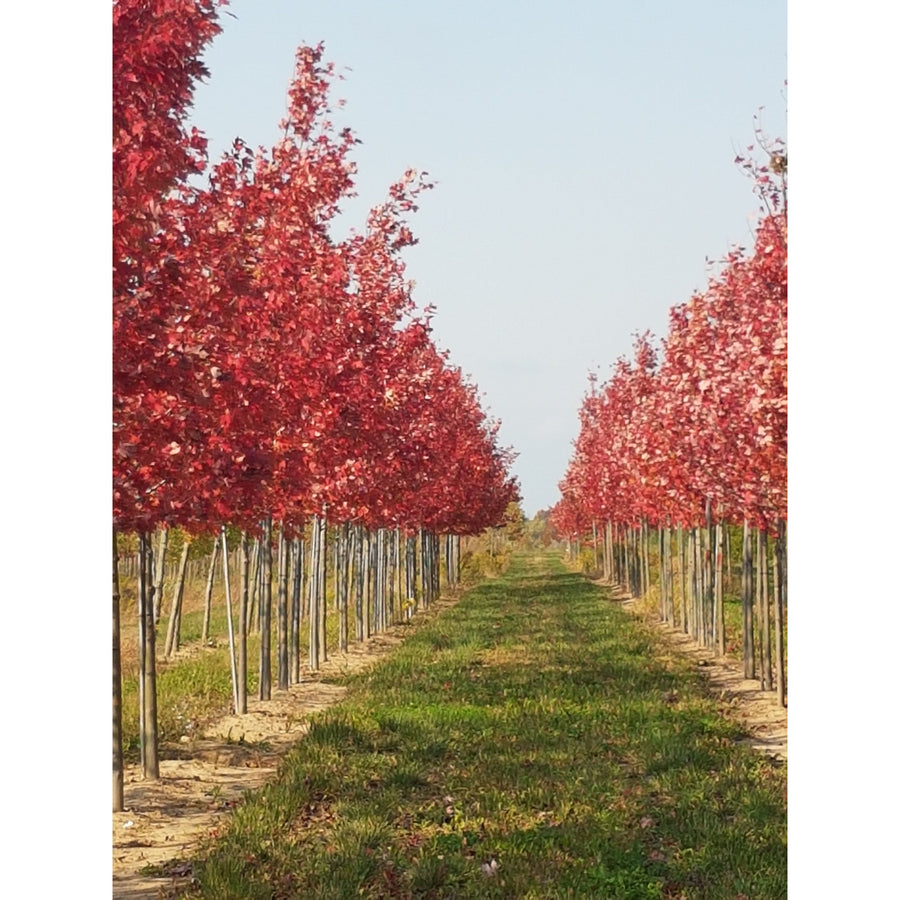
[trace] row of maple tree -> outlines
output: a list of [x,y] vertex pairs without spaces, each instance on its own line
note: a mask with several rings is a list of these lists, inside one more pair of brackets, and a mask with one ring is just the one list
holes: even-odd
[[327,511],[329,520],[472,533],[498,522],[518,490],[509,475],[510,453],[497,445],[497,423],[486,418],[476,389],[431,341],[428,310],[415,309],[399,252],[415,242],[406,220],[429,183],[411,170],[390,188],[388,199],[370,212],[365,230],[338,241],[329,232],[342,200],[353,194],[352,132],[332,127],[328,94],[334,74],[320,47],[299,47],[281,138],[271,149],[252,151],[240,141],[210,170],[207,187],[196,187],[188,178],[205,168],[205,140],[185,125],[195,81],[205,74],[199,55],[218,30],[213,0],[121,0],[114,4],[113,184],[114,518],[121,531],[146,531],[164,523],[202,531],[227,523],[255,529],[266,515],[287,523]]
[[[611,378],[599,387],[594,373],[580,410],[580,431],[550,520],[571,541],[594,543],[596,566],[635,594],[650,588],[650,534],[654,536],[653,558],[662,618],[724,653],[726,648],[723,597],[723,553],[729,550],[727,526],[744,526],[742,574],[744,672],[784,695],[784,617],[786,598],[787,440],[787,160],[783,142],[765,140],[757,127],[758,142],[767,155],[764,163],[755,161],[753,146],[735,161],[752,177],[761,204],[751,248],[735,247],[710,278],[706,289],[669,311],[669,331],[659,350],[648,331],[635,339],[633,360],[618,359]],[[777,678],[771,678],[770,641],[774,643]],[[770,605],[775,621],[771,638]]]
[[[260,537],[276,523],[283,539],[302,535],[310,522],[351,523],[372,533],[391,528],[411,535],[472,534],[501,523],[507,507],[520,496],[510,470],[513,454],[498,444],[498,424],[483,411],[477,389],[431,340],[431,308],[417,309],[400,253],[416,242],[408,223],[421,193],[432,186],[425,175],[409,169],[368,216],[364,229],[339,240],[333,228],[341,203],[353,195],[355,167],[350,154],[358,141],[350,129],[334,127],[329,96],[335,75],[320,46],[298,48],[280,138],[272,147],[252,150],[240,139],[207,171],[206,139],[187,123],[196,82],[207,75],[201,54],[219,31],[219,0],[113,0],[113,489],[114,563],[117,532],[137,533],[142,551],[139,612],[142,733],[154,731],[155,703],[150,533],[174,525],[191,534],[217,533],[227,525]],[[114,570],[114,808],[121,808],[121,742],[116,730],[120,696],[118,589]],[[158,777],[158,768],[145,766],[145,776]]]

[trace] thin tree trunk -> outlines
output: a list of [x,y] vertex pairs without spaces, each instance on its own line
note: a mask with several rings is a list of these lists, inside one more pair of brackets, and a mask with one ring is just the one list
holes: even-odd
[[368,597],[368,533],[364,526],[359,524],[357,552],[358,556],[357,563],[356,609],[357,617],[357,635],[360,643],[369,637]]
[[734,584],[733,576],[732,553],[732,527],[729,523],[724,530],[724,548],[725,570],[725,586],[729,593],[733,590]]
[[777,700],[781,706],[786,707],[786,684],[784,638],[784,616],[786,592],[786,524],[783,520],[779,520],[775,548],[774,564],[775,618],[775,655]]
[[320,661],[328,661],[327,644],[327,520],[324,511],[319,521],[320,532],[319,565],[319,588],[320,592],[319,611],[319,647]]
[[704,557],[704,646],[712,647],[714,643],[714,570],[714,534],[712,520],[712,505],[711,500],[707,499],[706,504],[706,547]]
[[209,643],[209,635],[211,611],[211,601],[215,570],[218,558],[220,547],[218,540],[213,542],[213,549],[206,587],[204,613],[201,639],[204,646]]
[[765,528],[757,529],[757,598],[761,615],[760,630],[761,654],[761,686],[764,691],[772,691],[771,638],[771,630],[769,600],[768,573],[768,536]]
[[254,540],[250,568],[251,576],[250,603],[248,622],[248,630],[259,632],[259,597],[261,585],[262,570],[262,540],[258,536]]
[[665,529],[661,523],[657,529],[659,567],[658,565],[659,591],[659,618],[661,622],[668,622],[668,590],[667,575],[665,559]]
[[154,606],[154,625],[160,622],[162,606],[166,559],[166,552],[168,540],[168,528],[160,528],[158,543],[158,549],[156,555],[156,571],[153,580]]
[[239,706],[237,666],[230,581],[229,558],[227,543],[226,530],[224,524],[221,528],[221,533],[223,564],[223,578],[225,590],[227,623],[229,643],[229,648],[233,693],[233,707],[236,714]]
[[266,517],[263,524],[263,534],[261,540],[259,569],[260,573],[259,615],[260,649],[259,680],[259,701],[267,701],[271,699],[271,615],[272,595],[271,586],[272,558],[271,547],[272,525],[271,517]]
[[742,639],[743,669],[744,677],[748,679],[756,678],[756,666],[754,632],[753,585],[753,553],[751,531],[749,521],[745,518],[743,527],[741,587],[742,591],[742,618],[743,634]]
[[112,702],[113,776],[113,812],[124,811],[124,767],[122,733],[122,684],[120,638],[120,596],[118,562],[117,533],[114,527],[113,532],[113,614],[112,654],[113,686]]
[[679,555],[679,570],[681,613],[681,620],[682,630],[684,634],[689,634],[688,616],[687,609],[687,563],[686,540],[683,526],[679,525],[677,531],[678,535]]
[[139,568],[139,613],[143,622],[141,635],[142,643],[139,652],[143,661],[142,726],[141,736],[143,776],[145,780],[159,780],[159,772],[156,676],[155,623],[154,619],[152,557],[151,539],[148,534],[143,533],[139,535],[139,549],[142,558]]
[[641,527],[642,536],[643,572],[643,592],[648,593],[650,589],[651,581],[650,550],[650,527],[646,520],[642,518]]
[[320,533],[317,515],[312,517],[309,562],[309,600],[308,633],[309,641],[308,664],[311,671],[318,671],[319,665],[319,640],[318,618],[319,590],[318,581],[320,572],[318,564]]
[[171,605],[165,647],[165,658],[169,659],[173,653],[179,649],[180,643],[180,634],[181,614],[187,564],[190,547],[190,542],[185,535],[176,582],[175,591]]
[[242,531],[240,546],[241,555],[240,588],[237,646],[237,705],[236,714],[241,715],[246,714],[248,709],[247,684],[247,647],[250,577],[250,554],[249,537],[246,531]]
[[357,642],[362,642],[364,638],[363,627],[363,585],[364,571],[363,526],[357,523],[353,528],[353,538],[352,553],[354,573],[355,621],[355,635]]
[[289,649],[289,662],[291,674],[291,682],[295,684],[300,683],[300,635],[303,608],[302,595],[304,567],[304,541],[298,537],[292,541],[292,553],[293,561],[290,618]]
[[726,650],[726,634],[724,616],[723,553],[723,526],[720,521],[715,527],[715,609],[714,614],[717,654],[724,657]]
[[342,653],[347,653],[349,649],[349,599],[350,577],[350,526],[348,522],[344,522],[340,527],[337,543],[339,551],[339,564],[338,571],[340,576],[339,605],[339,648]]
[[288,564],[287,543],[284,533],[284,522],[282,521],[279,528],[278,551],[278,568],[277,619],[277,655],[278,661],[277,682],[278,690],[285,691],[289,688],[288,645]]
[[389,626],[393,624],[395,620],[395,583],[396,561],[396,534],[394,529],[388,529],[386,533],[387,553],[387,574],[386,574],[388,593],[387,622]]
[[689,633],[694,640],[699,641],[697,606],[698,591],[697,587],[698,579],[698,569],[697,562],[698,558],[697,543],[698,530],[695,526],[689,530],[688,539],[688,590],[689,594],[687,606],[688,611]]

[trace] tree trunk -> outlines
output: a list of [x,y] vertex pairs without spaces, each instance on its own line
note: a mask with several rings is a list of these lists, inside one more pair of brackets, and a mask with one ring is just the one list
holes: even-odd
[[347,653],[349,649],[349,599],[350,577],[350,525],[347,521],[341,524],[337,542],[339,553],[339,564],[338,568],[339,578],[339,648],[342,653]]
[[659,589],[659,621],[668,623],[668,594],[669,590],[668,585],[666,563],[666,558],[665,529],[661,523],[657,529],[658,549],[659,547],[658,555],[659,563],[658,567]]
[[768,536],[766,530],[762,528],[757,530],[757,565],[758,569],[757,582],[757,598],[761,615],[760,630],[761,654],[761,688],[765,691],[772,691],[771,640],[768,575]]
[[397,535],[395,529],[388,529],[387,534],[387,574],[388,596],[388,625],[392,625],[395,620],[396,593],[395,588],[397,565]]
[[742,645],[744,677],[748,679],[756,678],[754,630],[753,588],[753,555],[751,531],[749,521],[745,518],[743,528],[741,585],[742,589],[742,616],[743,634]]
[[691,527],[688,533],[687,560],[688,569],[687,576],[688,587],[687,608],[688,627],[690,636],[699,643],[699,633],[697,625],[697,600],[698,592],[697,585],[698,581],[697,564],[698,555],[697,550],[697,527]]
[[230,584],[229,554],[227,544],[226,529],[223,524],[221,531],[223,566],[223,578],[225,590],[227,624],[229,643],[229,650],[233,692],[233,704],[234,712],[237,713],[239,706],[239,700],[237,666],[231,591]]
[[292,555],[293,559],[290,619],[289,648],[289,662],[291,674],[291,682],[295,684],[300,683],[300,632],[302,623],[304,560],[305,545],[303,539],[298,537],[293,540]]
[[724,656],[726,651],[726,634],[724,616],[723,554],[723,526],[720,521],[715,527],[715,609],[714,614],[716,641],[716,649],[719,656]]
[[642,519],[641,527],[643,547],[642,551],[643,557],[643,592],[648,593],[650,589],[651,581],[650,548],[650,527],[646,519]]
[[180,631],[182,604],[190,542],[185,535],[176,582],[175,591],[172,601],[167,631],[165,650],[165,658],[169,659],[173,653],[179,649],[180,643]]
[[734,586],[732,559],[732,527],[729,523],[724,530],[724,551],[725,566],[724,583],[727,590],[731,592]]
[[271,545],[272,527],[271,517],[266,517],[263,524],[263,534],[261,540],[259,569],[260,573],[259,608],[260,653],[259,674],[259,701],[267,701],[271,699],[271,616],[272,596],[271,583],[272,561]]
[[141,740],[143,776],[145,780],[158,780],[159,776],[155,633],[151,537],[142,532],[139,536],[139,551],[141,558],[139,565],[139,615],[142,619],[140,655],[143,663],[142,694],[142,717]]
[[156,564],[156,573],[153,577],[153,622],[159,626],[159,621],[162,616],[163,587],[166,579],[166,549],[169,544],[169,528],[160,528],[156,552],[153,558]]
[[261,586],[262,568],[262,540],[258,536],[254,541],[251,557],[250,570],[251,575],[250,582],[250,603],[248,621],[248,630],[259,632],[259,598]]
[[311,671],[318,671],[319,665],[319,631],[318,627],[319,611],[318,607],[320,595],[318,581],[320,573],[320,568],[318,564],[320,536],[319,521],[318,516],[312,516],[309,562],[309,602],[308,633],[309,641],[308,664]]
[[240,547],[241,555],[240,588],[237,646],[237,705],[236,714],[241,715],[246,714],[248,709],[247,684],[247,647],[250,577],[250,554],[249,537],[246,531],[242,531]]
[[776,688],[778,701],[781,706],[786,707],[786,685],[784,639],[784,615],[786,592],[786,524],[783,520],[779,520],[775,548],[774,564],[775,616],[775,644]]
[[327,644],[327,521],[325,513],[319,518],[320,536],[319,559],[319,588],[320,592],[319,613],[319,652],[321,661],[328,661]]
[[712,521],[712,505],[711,500],[707,499],[705,512],[706,518],[706,546],[704,556],[704,647],[712,647],[714,643],[714,585],[713,581],[714,573],[714,533]]
[[405,548],[405,559],[406,585],[405,589],[406,597],[405,605],[407,614],[407,621],[411,618],[418,605],[417,584],[417,563],[416,540],[415,535],[406,537]]
[[284,522],[282,521],[279,528],[278,551],[278,582],[277,605],[277,657],[278,661],[277,686],[279,691],[286,691],[289,686],[288,641],[288,562],[287,543],[284,533]]
[[684,634],[689,634],[687,606],[687,563],[686,540],[683,526],[679,525],[677,530],[679,551],[679,566],[681,627]]
[[352,551],[354,574],[355,620],[355,635],[357,642],[362,642],[364,638],[363,622],[364,568],[363,526],[357,523],[353,528],[353,542]]
[[166,551],[168,540],[168,528],[164,527],[160,529],[158,541],[158,549],[156,555],[156,571],[153,580],[154,606],[154,624],[158,624],[161,617],[166,558]]
[[113,812],[124,811],[124,767],[122,733],[122,685],[120,639],[120,597],[118,563],[117,532],[113,528],[113,629],[112,658],[113,680],[112,711],[113,727],[112,731],[113,747]]
[[209,642],[209,636],[211,609],[211,601],[215,570],[218,558],[220,547],[219,543],[216,539],[213,544],[213,548],[206,588],[205,597],[204,616],[202,630],[201,640],[205,647]]
[[367,528],[360,526],[359,565],[359,577],[360,581],[358,591],[361,591],[361,597],[358,593],[358,613],[360,617],[360,628],[361,640],[368,640],[371,635],[371,618],[370,614],[371,534]]

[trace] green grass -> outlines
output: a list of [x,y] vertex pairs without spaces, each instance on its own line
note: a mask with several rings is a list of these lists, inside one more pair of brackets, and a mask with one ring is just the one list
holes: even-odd
[[216,843],[206,848],[194,868],[199,884],[192,896],[223,898],[568,898],[778,898],[786,896],[785,771],[736,742],[738,727],[720,716],[699,675],[684,661],[657,662],[654,634],[578,573],[567,572],[557,556],[515,556],[506,574],[469,592],[459,604],[416,632],[387,660],[345,680],[351,689],[342,705],[315,717],[308,735],[284,761],[277,779],[241,803]]
[[[200,647],[206,580],[187,582],[180,638],[181,649],[198,649],[196,655],[163,660],[172,587],[168,585],[156,637],[157,661],[157,700],[159,740],[163,744],[178,744],[182,738],[196,736],[206,722],[229,712],[233,703],[226,608],[221,584],[217,583],[213,595],[209,628],[210,646]],[[122,723],[124,753],[127,762],[134,763],[140,759],[137,646],[135,621],[137,584],[133,577],[121,576],[120,583],[122,593],[123,687]],[[478,543],[473,539],[476,552],[469,551],[462,573],[464,582],[498,574],[499,563],[478,552]],[[333,585],[330,581],[327,596],[326,642],[330,654],[338,651],[339,614],[334,608]],[[248,695],[253,696],[258,689],[259,655],[259,635],[251,630],[248,636]],[[304,618],[300,631],[301,657],[304,661],[309,641],[308,621]],[[350,597],[349,612],[350,641],[354,641],[356,623],[354,598]],[[442,587],[446,585],[446,572],[441,568]],[[277,665],[273,658],[273,679]],[[165,758],[167,748],[162,746],[161,751]],[[273,620],[273,657],[275,653]],[[399,616],[400,603],[398,598],[396,604]]]

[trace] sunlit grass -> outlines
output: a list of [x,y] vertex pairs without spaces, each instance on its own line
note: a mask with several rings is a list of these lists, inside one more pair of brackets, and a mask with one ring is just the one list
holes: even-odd
[[411,636],[388,660],[345,679],[351,691],[340,706],[315,717],[308,735],[285,760],[278,779],[240,805],[224,834],[196,865],[198,896],[242,898],[444,897],[549,898],[778,898],[786,895],[785,771],[737,743],[739,727],[720,716],[699,675],[683,661],[658,662],[653,631],[604,598],[604,590],[565,570],[556,556],[517,556],[506,574],[469,592],[460,603]]

